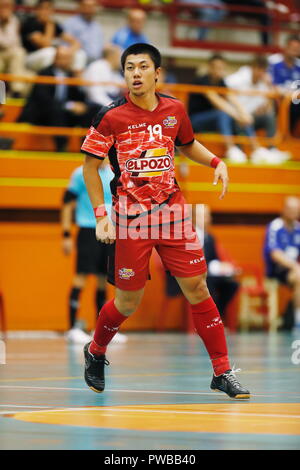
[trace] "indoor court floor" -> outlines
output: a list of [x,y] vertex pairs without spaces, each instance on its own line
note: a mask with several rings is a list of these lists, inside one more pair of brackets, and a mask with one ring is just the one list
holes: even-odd
[[48,339],[8,339],[7,345],[6,365],[0,365],[0,449],[37,449],[174,450],[232,449],[300,449],[300,334],[284,333],[271,334],[252,332],[228,335],[228,339],[232,364],[242,369],[237,378],[252,391],[252,400],[242,401],[230,400],[225,394],[213,392],[209,388],[212,374],[208,357],[197,335],[145,333],[130,333],[126,344],[110,346],[107,356],[111,364],[106,369],[107,376],[106,389],[103,394],[96,394],[87,388],[83,379],[83,361],[82,346],[70,346],[64,338]]

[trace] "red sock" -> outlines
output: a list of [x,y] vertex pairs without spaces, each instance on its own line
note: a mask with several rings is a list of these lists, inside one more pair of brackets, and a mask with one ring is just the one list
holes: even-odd
[[90,345],[89,350],[91,353],[96,355],[105,354],[107,346],[112,339],[118,331],[121,324],[128,318],[120,313],[115,306],[114,299],[105,303],[105,304],[100,311],[97,321],[96,327],[93,340]]
[[215,375],[220,375],[230,368],[224,328],[222,321],[217,308],[212,298],[211,297],[195,305],[191,305],[191,309],[196,330],[203,341],[210,357]]

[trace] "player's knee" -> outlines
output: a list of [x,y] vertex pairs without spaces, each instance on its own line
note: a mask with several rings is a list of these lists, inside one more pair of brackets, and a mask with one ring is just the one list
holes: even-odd
[[126,316],[129,316],[137,309],[140,302],[140,298],[136,296],[123,296],[125,297],[117,298],[116,296],[115,303],[116,307],[119,311],[121,313]]
[[206,281],[206,277],[203,276],[199,279],[198,279],[196,283],[192,293],[191,294],[191,302],[194,304],[202,302],[204,300],[210,295],[208,290]]

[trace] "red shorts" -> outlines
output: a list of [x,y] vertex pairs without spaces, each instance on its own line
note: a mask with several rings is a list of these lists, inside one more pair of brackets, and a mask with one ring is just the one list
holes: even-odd
[[[187,217],[180,220],[179,218],[170,224],[161,225],[156,227],[150,226],[144,226],[138,231],[135,229],[133,234],[128,227],[128,236],[124,239],[124,234],[120,236],[117,229],[117,238],[115,244],[111,246],[111,250],[109,258],[108,281],[120,289],[125,290],[138,290],[144,287],[146,282],[150,277],[149,264],[152,248],[156,249],[161,259],[166,270],[176,277],[193,277],[205,273],[207,268],[203,251],[196,233],[192,225],[191,218]],[[185,202],[180,192],[174,199],[177,201]]]

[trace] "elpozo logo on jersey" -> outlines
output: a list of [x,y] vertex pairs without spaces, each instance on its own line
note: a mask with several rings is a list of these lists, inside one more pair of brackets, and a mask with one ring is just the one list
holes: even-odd
[[132,158],[127,160],[125,164],[125,169],[134,177],[147,177],[160,176],[165,171],[169,171],[172,167],[172,161],[171,157],[167,154],[167,148],[161,148],[157,149],[150,149],[142,152],[139,158]]

